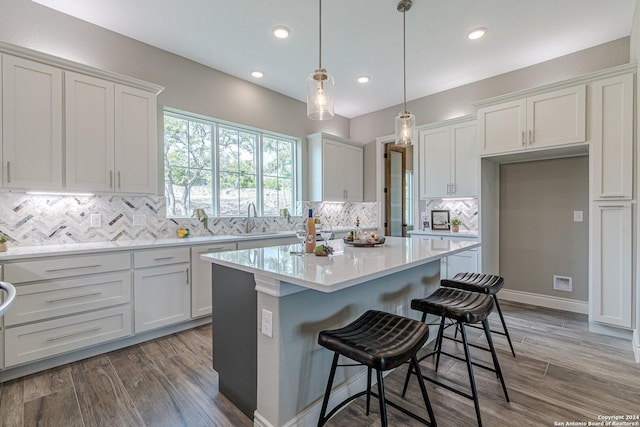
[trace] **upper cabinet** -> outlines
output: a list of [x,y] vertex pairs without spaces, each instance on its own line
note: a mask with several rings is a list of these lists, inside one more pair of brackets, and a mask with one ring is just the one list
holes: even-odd
[[156,99],[161,87],[135,79],[96,69],[33,51],[0,43],[2,79],[0,94],[2,102],[0,150],[0,169],[3,187],[11,189],[98,192],[115,192],[141,194],[158,194],[157,107]]
[[632,200],[633,180],[633,156],[634,74],[626,74],[590,83],[590,159],[592,183],[591,187],[591,200]]
[[494,105],[489,105],[478,110],[478,126],[480,150],[480,155],[500,154],[518,151],[540,149],[551,147],[586,142],[586,85],[580,85],[574,87],[543,93]]
[[308,144],[308,163],[309,201],[338,201],[363,202],[363,148],[347,140],[323,133],[318,133],[307,136]]
[[62,190],[62,70],[51,66],[9,55],[2,55],[2,153],[3,177],[2,182],[4,187],[16,189]]
[[457,119],[432,125],[419,132],[420,148],[420,195],[422,199],[449,197],[478,197],[478,168],[479,164],[476,117],[465,117],[462,121]]

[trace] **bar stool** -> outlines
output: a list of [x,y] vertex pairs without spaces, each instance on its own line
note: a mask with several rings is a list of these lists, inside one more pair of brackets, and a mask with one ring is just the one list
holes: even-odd
[[514,349],[507,327],[497,296],[497,293],[504,287],[504,279],[497,275],[473,273],[459,273],[451,279],[445,279],[441,280],[441,286],[446,287],[459,289],[486,294],[492,296],[503,327],[503,331],[493,331],[491,332],[506,336],[513,356],[516,357]]
[[[323,425],[341,408],[358,397],[366,395],[366,414],[369,415],[370,400],[371,396],[378,398],[382,427],[387,426],[386,403],[426,425],[437,426],[422,376],[418,375],[420,388],[429,417],[429,421],[386,399],[385,396],[382,372],[395,368],[408,361],[416,372],[421,372],[415,355],[427,341],[429,333],[428,326],[422,322],[388,313],[370,310],[353,322],[339,329],[322,331],[319,335],[318,344],[334,352],[334,356],[318,423],[319,427]],[[337,366],[360,366],[367,366],[367,390],[353,395],[340,403],[325,416]],[[378,394],[371,392],[371,380],[372,368],[377,372]],[[356,364],[338,365],[338,360],[341,355],[359,363]]]
[[[495,373],[500,381],[507,403],[509,399],[508,394],[492,340],[487,318],[493,309],[493,299],[484,294],[457,289],[440,287],[428,297],[421,299],[414,299],[411,303],[411,308],[423,312],[422,319],[424,323],[428,314],[432,314],[442,317],[434,351],[419,359],[422,360],[429,356],[436,355],[436,372],[438,367],[441,353],[467,363],[471,394],[425,376],[424,379],[469,399],[473,400],[479,427],[482,425],[478,396],[473,371],[473,365],[486,369]],[[493,361],[493,368],[472,361],[465,326],[476,323],[482,323]],[[448,353],[442,350],[442,344],[443,338],[452,339],[444,335],[445,319],[450,319],[461,332],[465,355],[464,359],[456,355]],[[421,375],[416,373],[411,366],[406,377],[403,392],[404,397],[411,375],[415,374],[419,379]]]

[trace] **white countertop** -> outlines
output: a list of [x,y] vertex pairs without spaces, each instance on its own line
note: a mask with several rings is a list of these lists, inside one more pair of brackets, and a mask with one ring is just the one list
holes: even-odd
[[116,251],[139,249],[156,249],[164,247],[191,246],[244,241],[270,239],[296,236],[294,231],[271,232],[235,235],[219,235],[199,237],[172,238],[141,240],[131,240],[85,243],[31,246],[10,246],[6,252],[0,252],[0,261],[33,258],[47,256],[56,256]]
[[418,239],[410,238],[387,237],[384,245],[373,247],[353,247],[344,244],[342,240],[333,240],[329,242],[335,251],[334,255],[327,257],[320,257],[313,254],[295,255],[290,252],[300,250],[300,245],[288,245],[201,255],[203,260],[299,286],[324,292],[332,292],[370,280],[438,260],[454,253],[477,247],[479,243],[471,241],[446,241],[424,238]]
[[443,237],[458,237],[462,238],[466,237],[471,238],[478,238],[478,233],[474,231],[467,231],[453,232],[449,231],[429,230],[411,230],[406,232],[408,233],[406,234],[413,235],[440,236]]

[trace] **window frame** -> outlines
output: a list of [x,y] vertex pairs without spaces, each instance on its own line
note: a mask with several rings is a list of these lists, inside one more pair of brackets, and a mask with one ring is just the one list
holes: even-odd
[[[302,190],[300,185],[302,181],[301,160],[301,139],[276,132],[239,124],[194,113],[184,111],[168,107],[164,107],[162,111],[162,152],[164,157],[165,131],[165,115],[167,114],[183,120],[203,122],[212,126],[211,134],[212,168],[211,202],[212,218],[232,218],[247,217],[241,212],[237,215],[220,215],[220,149],[219,145],[220,125],[242,132],[252,133],[257,135],[255,150],[256,166],[256,209],[258,217],[279,217],[279,213],[275,214],[265,215],[264,202],[263,163],[264,137],[280,140],[290,141],[292,145],[291,171],[292,193],[291,207],[289,208],[290,214],[298,214]],[[166,197],[166,184],[165,161],[163,157],[162,162],[163,197]],[[169,215],[168,209],[164,211],[167,218],[189,218],[192,216],[187,213],[183,215]]]

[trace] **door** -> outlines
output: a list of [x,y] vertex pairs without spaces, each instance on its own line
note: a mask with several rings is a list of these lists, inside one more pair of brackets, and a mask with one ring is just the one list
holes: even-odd
[[207,247],[191,247],[192,282],[191,297],[191,317],[194,318],[212,314],[212,270],[211,263],[199,259],[202,254],[222,252],[236,249],[236,243],[228,243],[224,244],[220,244]]
[[420,145],[421,167],[420,174],[421,178],[421,199],[429,198],[449,197],[451,188],[450,171],[450,165],[451,161],[450,156],[450,130],[447,125],[446,127],[424,131],[420,132]]
[[526,99],[522,99],[484,108],[478,110],[478,127],[480,150],[480,154],[483,155],[522,150],[526,148],[525,133],[527,127],[526,118]]
[[323,139],[322,148],[323,148],[322,155],[323,168],[322,169],[323,188],[322,195],[324,201],[344,201],[346,197],[346,190],[344,184],[345,178],[345,169],[348,165],[344,157],[344,144],[326,139]]
[[345,174],[344,182],[345,192],[345,200],[351,202],[363,202],[363,149],[360,147],[356,147],[348,145],[344,145],[344,151],[343,155],[346,162],[344,170]]
[[406,154],[406,149],[390,143],[385,145],[385,236],[406,237],[405,198]]
[[12,188],[47,190],[62,190],[62,70],[50,66],[3,54],[2,75],[3,138],[4,186]]
[[477,135],[477,126],[475,123],[467,124],[451,126],[451,172],[452,186],[451,193],[458,197],[477,197],[479,193],[479,161]]

